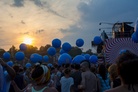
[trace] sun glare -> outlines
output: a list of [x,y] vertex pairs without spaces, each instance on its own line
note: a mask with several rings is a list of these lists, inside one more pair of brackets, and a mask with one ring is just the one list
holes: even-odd
[[31,45],[32,43],[32,38],[25,38],[23,42],[23,43]]

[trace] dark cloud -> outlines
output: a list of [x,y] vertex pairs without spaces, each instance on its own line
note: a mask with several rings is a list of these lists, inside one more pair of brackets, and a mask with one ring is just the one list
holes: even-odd
[[66,17],[60,14],[56,11],[55,11],[51,8],[51,4],[50,6],[49,3],[45,1],[41,2],[43,1],[37,0],[30,0],[33,1],[35,5],[43,9],[46,9],[46,11],[53,14],[54,15],[64,18],[66,18]]
[[51,8],[47,8],[48,10],[47,11],[57,16],[64,18],[66,18],[66,17],[53,10]]
[[[34,2],[34,4],[40,7],[43,7],[44,2],[43,4],[40,0],[30,0]],[[45,1],[45,3],[46,3],[46,2]]]
[[[132,12],[132,11],[136,11],[138,8],[137,4],[138,4],[138,2],[135,0],[131,1],[121,0],[113,0],[115,1],[109,0],[110,1],[104,0],[100,1],[96,0],[98,1],[91,0],[89,4],[88,4],[81,2],[78,7],[79,12],[80,10],[81,16],[83,21],[88,21],[92,22],[91,21],[95,22],[98,21],[96,22],[103,21],[109,21],[109,22],[113,20],[117,21],[119,20],[121,21],[122,19],[126,20],[123,18],[127,18],[126,17],[125,15]],[[138,15],[132,15],[135,17]],[[132,17],[128,19],[133,19],[133,17]],[[134,3],[134,1],[137,2],[137,3]],[[136,12],[133,13],[136,14]]]
[[14,0],[13,6],[18,7],[23,7],[24,5],[24,0]]
[[[75,24],[71,26],[67,29],[61,30],[62,33],[66,35],[62,40],[64,41],[68,41],[74,45],[75,45],[75,43],[76,39],[81,38],[83,38],[85,41],[85,45],[82,47],[86,50],[87,50],[93,47],[91,47],[91,42],[95,36],[100,36],[102,31],[99,31],[99,28],[106,27],[111,27],[114,25],[108,25],[108,23],[122,22],[126,21],[129,22],[135,22],[133,21],[137,18],[138,12],[137,13],[138,5],[137,7],[138,2],[135,0],[131,1],[121,0],[101,0],[92,0],[88,3],[82,2],[77,7],[80,13],[80,20]],[[100,22],[104,22],[103,21],[107,22],[107,26],[99,25]],[[105,29],[105,31],[110,31],[111,33],[111,29]],[[78,26],[79,24],[79,28]]]

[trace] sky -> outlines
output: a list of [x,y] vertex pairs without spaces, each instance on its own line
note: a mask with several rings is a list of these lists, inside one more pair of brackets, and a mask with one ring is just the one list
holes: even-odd
[[[111,27],[113,26],[109,24],[111,23],[122,22],[134,22],[132,25],[133,26],[136,20],[138,16],[138,1],[136,0],[0,0],[0,35],[1,33],[0,40],[0,48],[7,50],[13,45],[19,50],[19,46],[23,41],[26,37],[32,38],[33,46],[35,46],[39,48],[40,46],[44,46],[47,44],[51,44],[52,40],[56,38],[60,39],[63,45],[64,42],[69,42],[72,46],[76,46],[76,40],[80,38],[84,39],[84,45],[80,48],[83,48],[83,52],[89,49],[95,50],[91,47],[91,42],[95,36],[100,36],[102,31],[99,31],[99,28],[106,28],[103,30],[110,32],[111,32],[111,29],[105,29],[108,27],[112,28]],[[98,24],[102,22],[103,24],[101,25]]]

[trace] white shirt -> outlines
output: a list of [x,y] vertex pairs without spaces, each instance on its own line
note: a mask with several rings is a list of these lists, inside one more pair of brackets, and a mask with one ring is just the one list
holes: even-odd
[[74,83],[74,81],[72,77],[67,78],[64,76],[60,78],[62,79],[60,81],[61,85],[61,92],[70,92],[70,89],[71,85],[75,84]]

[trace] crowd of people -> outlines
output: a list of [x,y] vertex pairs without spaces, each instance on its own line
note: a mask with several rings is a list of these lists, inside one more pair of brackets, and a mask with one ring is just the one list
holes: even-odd
[[92,64],[88,61],[87,60],[83,60],[80,64],[63,64],[60,66],[57,64],[53,64],[53,66],[49,66],[45,63],[37,63],[32,66],[33,67],[25,68],[21,65],[15,64],[11,67],[4,62],[4,60],[0,59],[0,92],[138,92],[138,75],[136,72],[138,69],[138,56],[133,53],[129,51],[126,51],[118,56],[115,63],[107,63],[107,62],[99,64],[98,65]]

